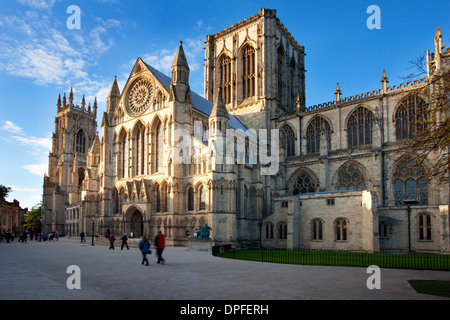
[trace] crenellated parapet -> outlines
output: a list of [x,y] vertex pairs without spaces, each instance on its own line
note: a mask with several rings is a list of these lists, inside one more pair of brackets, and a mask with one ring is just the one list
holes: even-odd
[[86,106],[85,95],[83,94],[81,106],[74,104],[73,97],[73,88],[71,88],[68,100],[66,97],[66,93],[63,94],[63,98],[61,101],[61,94],[59,94],[57,105],[57,114],[65,113],[74,110],[89,116],[96,118],[98,108],[97,103],[97,99],[95,98],[92,109],[89,101],[87,108]]

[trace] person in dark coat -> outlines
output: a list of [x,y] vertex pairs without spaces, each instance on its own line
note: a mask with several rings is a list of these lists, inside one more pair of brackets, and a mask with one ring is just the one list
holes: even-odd
[[129,245],[128,247],[127,241],[128,239],[126,234],[124,234],[121,239],[122,240],[121,249],[122,251],[123,249],[123,247],[126,246],[128,251],[129,249]]
[[144,264],[148,267],[149,263],[146,256],[148,255],[146,254],[151,254],[150,245],[150,243],[146,237],[147,236],[143,236],[143,239],[140,241],[138,246],[141,252],[143,257],[142,264],[146,263]]

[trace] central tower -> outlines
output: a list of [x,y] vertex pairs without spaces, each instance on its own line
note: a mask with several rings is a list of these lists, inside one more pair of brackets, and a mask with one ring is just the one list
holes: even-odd
[[216,101],[218,92],[220,87],[227,110],[238,118],[250,128],[256,129],[272,127],[270,121],[280,115],[292,114],[296,113],[297,109],[305,107],[305,90],[304,47],[299,45],[276,16],[276,10],[263,8],[259,13],[213,35],[208,35],[205,44],[205,98],[212,102]]

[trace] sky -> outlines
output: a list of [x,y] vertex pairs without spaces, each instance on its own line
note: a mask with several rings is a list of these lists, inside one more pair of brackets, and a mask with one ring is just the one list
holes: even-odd
[[[380,0],[341,0],[218,1],[86,0],[0,0],[0,137],[0,184],[13,188],[7,200],[17,199],[23,208],[31,208],[42,200],[43,177],[48,170],[48,155],[51,150],[51,137],[53,133],[58,94],[68,93],[73,86],[75,103],[80,105],[84,93],[87,103],[97,98],[99,108],[97,122],[101,125],[101,116],[106,109],[106,97],[116,75],[121,91],[138,57],[164,73],[168,74],[181,39],[190,67],[190,85],[192,90],[203,96],[203,64],[206,35],[216,33],[259,12],[263,8],[277,9],[277,16],[299,44],[305,47],[306,87],[306,104],[309,106],[334,100],[337,81],[344,97],[379,89],[384,68],[391,86],[405,82],[404,77],[411,73],[411,61],[423,55],[428,48],[433,53],[436,28],[440,26],[444,45],[450,45],[450,1]],[[367,21],[374,22],[374,11],[366,11],[371,4],[379,7],[379,29],[368,29]],[[74,10],[67,10],[74,4],[80,9],[79,20]]]

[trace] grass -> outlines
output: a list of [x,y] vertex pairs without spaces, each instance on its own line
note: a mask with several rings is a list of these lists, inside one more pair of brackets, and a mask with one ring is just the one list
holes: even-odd
[[371,265],[375,265],[381,268],[399,268],[429,270],[450,270],[450,255],[416,254],[398,254],[376,253],[335,252],[301,251],[273,250],[247,249],[243,250],[236,250],[215,254],[218,256],[226,258],[265,262],[295,264],[304,265],[339,266],[347,266],[366,267]]
[[450,281],[427,280],[408,280],[408,283],[412,286],[414,290],[418,293],[443,297],[450,298]]

